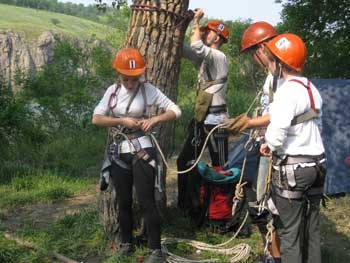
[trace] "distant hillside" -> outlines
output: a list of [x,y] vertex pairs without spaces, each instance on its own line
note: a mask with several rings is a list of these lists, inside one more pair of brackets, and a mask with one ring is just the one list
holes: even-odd
[[[68,37],[77,38],[82,40],[91,38],[91,37],[99,39],[103,41],[107,38],[109,33],[112,31],[110,27],[84,19],[67,15],[45,11],[2,4],[0,4],[0,30],[9,30],[21,33],[23,32],[27,40],[35,39],[45,31],[50,31],[54,33],[62,33]],[[120,35],[123,36],[124,32],[120,31]]]
[[[4,51],[0,53],[0,78],[9,83],[14,91],[22,88],[15,81],[17,72],[28,74],[35,74],[42,69],[43,66],[54,61],[54,48],[58,41],[68,41],[75,45],[83,48],[94,46],[102,46],[114,52],[122,43],[125,37],[126,31],[115,28],[88,20],[80,18],[62,14],[46,11],[0,4],[0,50]],[[119,26],[126,26],[119,23]]]
[[100,23],[101,15],[109,12],[113,10],[112,7],[106,7],[106,11],[102,12],[96,5],[92,5],[86,6],[82,4],[76,4],[71,1],[65,2],[54,0],[0,0],[0,4],[12,5],[13,6],[43,10],[69,15],[86,19],[91,20],[95,22]]

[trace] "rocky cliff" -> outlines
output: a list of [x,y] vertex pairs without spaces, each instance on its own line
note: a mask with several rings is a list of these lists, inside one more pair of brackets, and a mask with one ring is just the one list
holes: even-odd
[[9,82],[15,91],[19,90],[19,86],[15,84],[14,80],[16,73],[21,72],[25,74],[34,74],[45,64],[52,62],[53,58],[53,49],[58,37],[49,32],[44,32],[36,39],[29,42],[22,34],[11,31],[0,31],[0,73],[3,79]]
[[21,73],[25,74],[25,76],[35,74],[45,65],[53,62],[54,58],[54,49],[56,44],[60,41],[68,41],[74,45],[84,49],[90,47],[102,46],[108,49],[112,52],[116,52],[112,47],[101,41],[96,39],[91,39],[82,41],[78,39],[74,39],[67,37],[62,34],[55,34],[49,31],[45,31],[36,39],[29,41],[23,34],[9,30],[5,31],[0,31],[0,79],[4,80],[11,85],[12,89],[16,92],[22,87],[15,82],[16,74]]

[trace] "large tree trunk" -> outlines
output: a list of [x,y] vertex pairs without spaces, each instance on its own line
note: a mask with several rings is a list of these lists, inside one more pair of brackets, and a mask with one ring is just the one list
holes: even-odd
[[[129,29],[125,43],[126,46],[139,48],[140,52],[145,56],[147,65],[146,76],[147,80],[159,88],[169,97],[176,102],[177,94],[177,87],[182,49],[186,29],[189,22],[187,12],[189,0],[174,0],[152,1],[140,0],[135,2],[131,7],[133,11],[129,24]],[[173,133],[173,123],[168,123],[158,126],[157,135],[158,139],[162,148],[165,153],[169,152],[171,145],[169,141]]]
[[[180,61],[182,54],[182,48],[186,30],[191,18],[190,12],[187,12],[189,0],[159,0],[157,1],[135,0],[131,6],[132,14],[129,23],[129,28],[126,40],[123,46],[138,48],[146,60],[147,67],[146,74],[147,81],[153,84],[163,91],[166,95],[174,101],[177,99],[177,88],[180,66]],[[102,218],[107,236],[111,240],[115,240],[117,236],[119,228],[117,213],[117,208],[115,204],[115,194],[113,188],[101,195],[101,207]],[[174,131],[174,123],[166,123],[158,126],[155,130],[157,139],[165,155],[169,152]]]

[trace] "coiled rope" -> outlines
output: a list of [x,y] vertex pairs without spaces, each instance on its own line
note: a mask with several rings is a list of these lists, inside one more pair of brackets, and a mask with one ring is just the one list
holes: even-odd
[[171,244],[180,243],[185,243],[190,245],[198,250],[199,252],[204,251],[209,251],[230,256],[230,263],[248,260],[251,251],[251,247],[248,244],[242,243],[232,246],[230,244],[237,236],[246,221],[248,216],[248,212],[247,212],[242,223],[234,235],[230,239],[223,243],[215,245],[208,244],[203,242],[188,239],[172,238],[167,238],[162,241],[162,249],[168,254],[167,263],[203,263],[218,262],[220,259],[209,259],[193,260],[178,256],[172,253],[167,249],[167,245]]

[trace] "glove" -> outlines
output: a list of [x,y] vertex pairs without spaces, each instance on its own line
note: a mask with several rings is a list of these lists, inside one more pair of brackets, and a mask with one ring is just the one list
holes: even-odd
[[225,128],[232,134],[235,135],[240,133],[246,129],[248,128],[248,121],[251,119],[244,113],[234,118],[231,118],[225,121],[226,123],[227,124],[222,127]]

